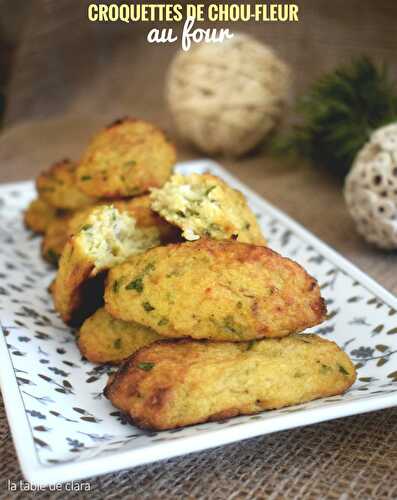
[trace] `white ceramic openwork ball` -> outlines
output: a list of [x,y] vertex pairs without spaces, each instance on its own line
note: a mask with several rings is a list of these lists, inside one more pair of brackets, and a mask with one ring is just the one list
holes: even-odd
[[179,52],[171,64],[167,80],[166,97],[179,135],[206,153],[239,156],[254,148],[275,125],[282,113],[289,93],[290,73],[287,67],[275,54],[273,50],[249,36],[236,33],[233,38],[220,43],[204,43],[193,46],[188,52]]
[[381,127],[373,133],[369,141],[358,154],[346,179],[344,194],[349,211],[356,223],[358,232],[368,241],[384,249],[397,249],[397,123]]

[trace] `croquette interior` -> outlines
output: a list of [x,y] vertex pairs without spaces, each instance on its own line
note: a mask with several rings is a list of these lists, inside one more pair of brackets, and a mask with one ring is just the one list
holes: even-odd
[[[160,189],[151,189],[152,208],[163,216],[170,222],[175,224],[183,229],[183,236],[188,240],[192,241],[204,236],[220,239],[225,238],[224,228],[218,222],[225,218],[224,209],[221,205],[222,188],[212,176],[193,174],[189,176],[175,175]],[[227,214],[229,225],[239,227],[241,223],[237,214],[229,210]]]
[[131,255],[142,252],[150,248],[159,244],[157,232],[150,230],[142,230],[137,228],[135,219],[129,214],[125,212],[121,212],[111,205],[109,206],[102,206],[93,210],[81,226],[76,236],[78,242],[93,261],[97,270],[106,269],[111,267],[124,261]]

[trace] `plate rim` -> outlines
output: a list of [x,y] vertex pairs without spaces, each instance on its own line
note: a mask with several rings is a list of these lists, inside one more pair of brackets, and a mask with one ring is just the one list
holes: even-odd
[[[230,427],[210,430],[205,432],[206,439],[200,434],[183,437],[169,442],[153,443],[144,448],[110,451],[103,455],[63,464],[45,465],[40,463],[37,456],[30,425],[7,346],[6,337],[2,335],[0,346],[0,358],[4,360],[0,365],[0,388],[2,392],[6,414],[20,466],[25,479],[35,485],[42,487],[96,476],[197,452],[267,434],[387,408],[397,405],[397,393],[387,395],[381,394],[357,400],[335,402],[324,407],[312,408],[306,411],[289,413],[247,423],[242,422]],[[238,186],[238,189],[259,205],[263,205],[267,212],[291,228],[296,234],[339,268],[393,308],[397,309],[397,298],[389,291],[301,224],[249,188],[238,178],[212,159],[205,158],[180,162],[176,166],[189,165],[193,167],[207,165],[229,182]],[[0,190],[32,186],[33,181],[24,181],[0,184]],[[27,440],[26,435],[32,436]]]

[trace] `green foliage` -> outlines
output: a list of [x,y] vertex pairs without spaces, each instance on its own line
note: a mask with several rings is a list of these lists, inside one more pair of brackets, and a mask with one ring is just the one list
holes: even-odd
[[299,123],[292,126],[292,130],[284,137],[276,138],[272,147],[275,153],[296,153],[317,164],[321,164],[341,175],[347,174],[357,153],[368,140],[372,131],[385,124],[397,120],[397,97],[394,86],[389,77],[386,66],[378,67],[367,57],[362,57],[352,61],[349,65],[340,67],[316,81],[305,96],[298,100],[296,110],[301,119]]

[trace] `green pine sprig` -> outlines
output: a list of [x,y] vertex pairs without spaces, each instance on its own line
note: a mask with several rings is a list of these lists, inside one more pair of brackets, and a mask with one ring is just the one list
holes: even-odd
[[360,57],[348,65],[339,67],[332,72],[327,74],[314,83],[306,95],[297,101],[296,111],[301,120],[298,124],[293,125],[291,131],[284,137],[275,138],[272,149],[277,153],[296,153],[316,164],[323,165],[342,176],[347,174],[357,153],[368,140],[372,131],[383,125],[397,120],[397,96],[386,66],[378,67],[367,57]]

